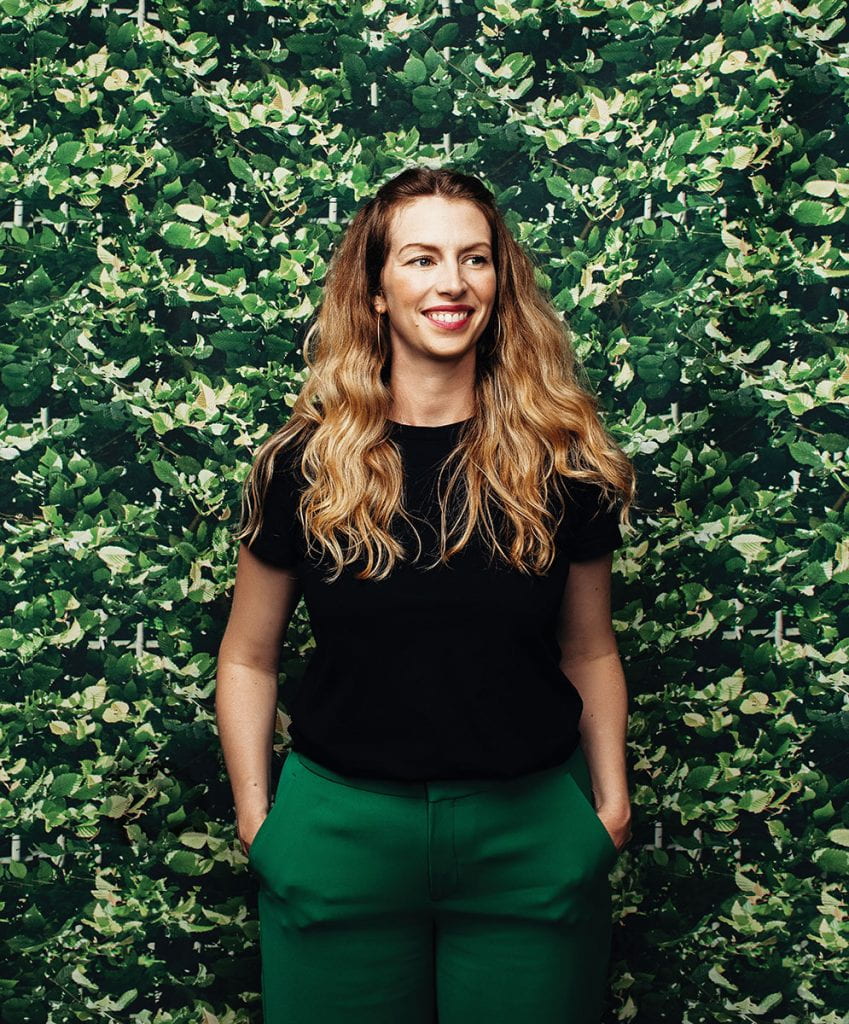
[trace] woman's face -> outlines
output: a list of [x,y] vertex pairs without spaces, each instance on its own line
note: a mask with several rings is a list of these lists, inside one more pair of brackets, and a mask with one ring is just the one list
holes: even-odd
[[[463,200],[449,200],[436,196],[418,197],[396,210],[390,233],[390,249],[381,274],[381,295],[375,301],[376,311],[388,313],[393,356],[401,351],[404,355],[442,360],[455,360],[474,352],[476,343],[486,327],[495,303],[496,277],[493,259],[491,231],[485,217],[473,203]],[[457,314],[437,314],[438,307],[462,307]]]

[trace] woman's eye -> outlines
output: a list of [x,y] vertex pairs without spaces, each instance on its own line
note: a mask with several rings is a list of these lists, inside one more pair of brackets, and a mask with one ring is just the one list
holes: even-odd
[[[410,262],[414,264],[419,264],[422,260],[426,260],[432,262],[431,257],[425,256],[415,258]],[[481,255],[477,255],[470,257],[470,259],[479,260],[486,264],[487,260],[486,257]]]

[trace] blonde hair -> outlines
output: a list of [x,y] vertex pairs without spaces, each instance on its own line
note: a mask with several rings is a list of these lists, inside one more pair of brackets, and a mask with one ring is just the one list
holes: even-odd
[[[278,453],[298,451],[296,462],[306,484],[296,509],[310,553],[319,550],[333,558],[336,580],[345,566],[365,557],[356,579],[383,579],[408,552],[389,530],[396,514],[412,524],[403,505],[403,468],[400,450],[390,437],[392,396],[387,383],[391,353],[388,328],[376,315],[372,303],[390,247],[390,226],[397,208],[424,195],[474,203],[491,226],[497,293],[492,316],[477,345],[474,417],[459,428],[458,443],[445,462],[438,481],[441,517],[439,565],[466,546],[479,522],[493,551],[522,573],[546,573],[555,556],[553,531],[562,519],[563,508],[552,521],[550,494],[554,475],[600,484],[608,509],[621,499],[620,522],[627,525],[637,483],[633,465],[600,422],[597,399],[578,382],[570,332],[536,282],[534,263],[510,233],[490,191],[477,178],[449,169],[410,167],[383,185],[353,218],[328,264],[323,300],[306,335],[303,354],[309,372],[286,423],[261,444],[242,491],[242,522],[237,540],[253,540],[262,525],[262,505]],[[492,520],[493,506],[513,527],[506,553]],[[452,497],[459,485],[464,494],[452,507]],[[449,506],[457,512],[448,527]],[[451,469],[445,493],[441,482]]]

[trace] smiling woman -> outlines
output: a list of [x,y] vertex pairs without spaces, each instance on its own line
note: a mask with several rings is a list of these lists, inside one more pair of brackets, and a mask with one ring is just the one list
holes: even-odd
[[[261,446],[246,482],[233,606],[220,651],[215,708],[242,839],[258,881],[265,1024],[506,1023],[598,1024],[611,932],[610,869],[631,832],[624,745],[628,696],[611,623],[610,570],[635,489],[633,466],[602,425],[594,398],[578,383],[568,331],[537,286],[532,261],[511,235],[488,189],[478,179],[455,171],[411,168],[389,182],[354,216],[329,264],[322,305],[303,346],[310,373],[286,423]],[[279,653],[292,611],[303,594],[316,642],[289,710],[291,744],[269,813],[269,769]]]
[[480,209],[470,201],[434,195],[419,197],[395,209],[390,227],[391,247],[382,269],[374,303],[378,316],[388,315],[391,352],[390,389],[393,395],[392,420],[430,426],[435,411],[443,423],[445,415],[457,419],[470,414],[469,399],[473,391],[476,360],[475,346],[490,321],[497,288],[489,224]]

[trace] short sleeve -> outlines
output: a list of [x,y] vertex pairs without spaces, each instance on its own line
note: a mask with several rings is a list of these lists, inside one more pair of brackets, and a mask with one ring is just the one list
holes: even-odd
[[564,545],[570,562],[587,561],[619,548],[624,544],[619,523],[620,502],[616,502],[611,510],[607,508],[608,502],[600,485],[584,481],[570,480],[567,485],[567,509],[565,517]]
[[263,501],[262,527],[252,542],[241,541],[254,555],[266,563],[279,568],[292,568],[298,561],[296,538],[296,517],[297,499],[295,481],[291,468],[278,454],[273,475]]

